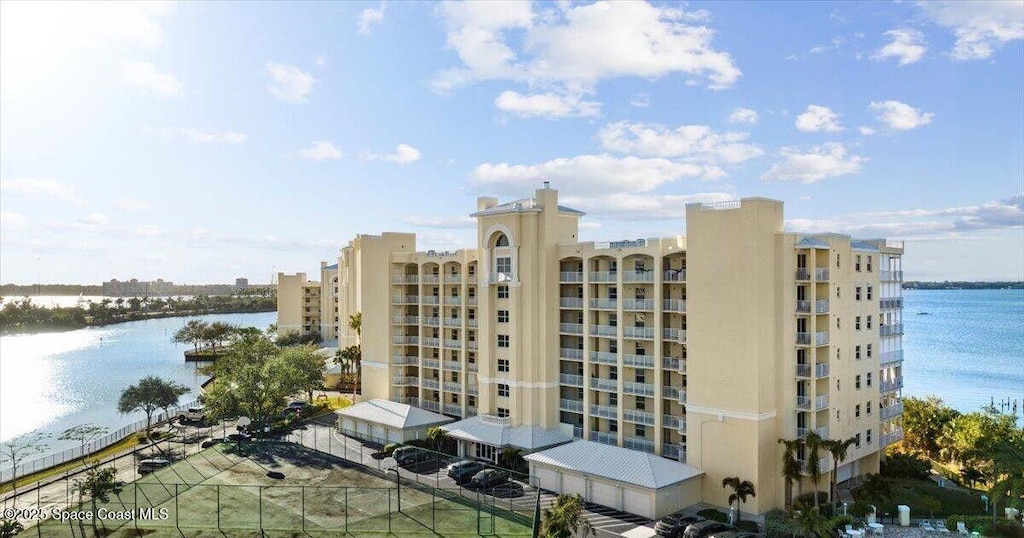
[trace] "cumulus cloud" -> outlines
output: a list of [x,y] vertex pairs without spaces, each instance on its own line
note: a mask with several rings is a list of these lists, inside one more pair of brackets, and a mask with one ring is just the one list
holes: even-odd
[[869,126],[860,126],[858,129],[861,135],[868,136],[874,135],[875,133],[875,129]]
[[363,35],[369,35],[372,25],[382,22],[384,20],[385,12],[385,5],[382,1],[378,8],[367,8],[362,10],[357,25],[359,33]]
[[494,102],[498,109],[523,117],[544,117],[551,118],[572,117],[587,117],[599,115],[600,110],[600,103],[582,100],[581,96],[573,96],[551,92],[525,95],[509,90],[501,93]]
[[934,117],[934,113],[924,113],[907,104],[893,100],[889,100],[882,102],[872,102],[869,108],[877,113],[877,119],[891,129],[896,130],[909,130],[929,124]]
[[117,209],[128,212],[141,212],[148,209],[148,204],[139,200],[131,198],[121,198],[116,204]]
[[403,219],[404,222],[411,225],[428,228],[453,229],[467,229],[476,227],[476,220],[471,217],[432,217],[410,216]]
[[578,227],[579,230],[593,230],[602,228],[602,224],[598,222],[594,221],[586,220],[588,221],[583,221],[579,222]]
[[[648,156],[672,158],[681,158],[686,161],[705,165],[710,170],[715,170],[718,163],[737,164],[765,154],[761,148],[745,142],[748,134],[731,132],[717,133],[708,126],[702,125],[686,125],[673,129],[657,124],[618,122],[604,126],[597,135],[603,148],[615,152]],[[716,177],[725,173],[716,170]]]
[[637,108],[646,108],[650,106],[650,95],[643,93],[637,93],[629,102],[630,105]]
[[890,58],[897,58],[899,66],[909,65],[920,60],[927,50],[922,32],[914,29],[894,29],[884,33],[889,38],[890,42],[873,53],[871,59],[878,61],[883,61]]
[[790,147],[785,147],[781,149],[782,160],[774,165],[770,170],[761,176],[761,180],[796,181],[807,183],[813,183],[829,178],[859,173],[862,165],[867,159],[856,155],[850,155],[845,146],[840,143],[827,143],[820,146],[810,148],[808,152],[802,152],[796,148]]
[[360,157],[365,160],[380,160],[394,162],[404,165],[420,160],[423,154],[416,148],[406,144],[399,144],[391,154],[379,154],[367,152],[362,153]]
[[73,188],[52,178],[16,178],[14,179],[0,179],[0,192],[9,195],[20,195],[36,197],[64,199],[78,202],[82,201]]
[[329,141],[323,140],[319,140],[313,142],[309,147],[298,150],[298,156],[305,159],[316,160],[318,161],[330,159],[334,160],[342,158],[343,154],[339,148]]
[[139,61],[123,61],[121,64],[120,79],[124,83],[142,88],[162,97],[180,97],[183,93],[182,83],[172,74],[160,72],[153,63]]
[[805,132],[836,132],[843,129],[839,124],[839,115],[831,110],[830,108],[817,105],[809,105],[804,113],[798,115],[795,121],[795,125],[798,130]]
[[294,66],[267,61],[266,66],[268,75],[272,81],[267,88],[272,95],[283,102],[294,104],[306,102],[316,80],[312,75]]
[[741,108],[734,108],[728,118],[729,123],[738,124],[756,124],[758,120],[758,113],[752,109],[739,107]]
[[201,131],[197,129],[189,127],[170,127],[163,130],[165,136],[170,137],[182,137],[194,143],[203,144],[241,144],[247,140],[247,134],[231,131],[215,132],[217,131]]
[[996,51],[1011,41],[1024,39],[1024,3],[1017,1],[987,0],[974,0],[969,2],[931,0],[919,4],[925,15],[939,25],[952,30],[956,38],[954,47],[949,54],[954,60],[976,60],[990,58]]
[[0,212],[0,227],[8,231],[18,231],[26,229],[28,226],[29,220],[25,215],[14,212]]

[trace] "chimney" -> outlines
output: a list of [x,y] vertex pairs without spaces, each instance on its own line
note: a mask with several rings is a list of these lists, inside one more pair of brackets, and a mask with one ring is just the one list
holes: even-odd
[[543,183],[544,187],[542,188],[546,189],[550,189],[550,181],[544,181]]

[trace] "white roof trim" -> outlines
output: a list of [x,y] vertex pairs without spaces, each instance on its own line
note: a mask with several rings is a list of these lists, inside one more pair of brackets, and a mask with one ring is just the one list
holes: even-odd
[[658,489],[703,475],[703,471],[692,466],[645,452],[583,440],[577,440],[570,443],[525,456],[524,459],[534,464],[554,467],[652,489]]

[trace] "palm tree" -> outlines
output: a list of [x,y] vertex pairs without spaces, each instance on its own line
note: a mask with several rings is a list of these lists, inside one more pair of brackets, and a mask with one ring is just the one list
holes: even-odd
[[833,461],[833,466],[830,481],[830,501],[835,504],[838,496],[837,485],[837,468],[846,457],[849,447],[856,443],[856,438],[852,437],[845,440],[826,440],[822,441],[822,446],[832,455]]
[[878,506],[882,506],[891,500],[893,495],[892,489],[889,482],[879,474],[868,474],[865,478],[864,482],[856,491],[856,501],[862,502]]
[[435,451],[442,451],[449,438],[448,433],[440,427],[434,427],[428,428],[427,435],[427,441],[431,443],[431,445]]
[[355,393],[361,394],[360,388],[361,378],[361,327],[362,319],[361,312],[357,312],[350,316],[348,323],[349,328],[356,332],[357,342],[355,348],[356,353],[351,354],[351,359],[353,360],[356,370],[356,380]]
[[501,451],[499,458],[501,465],[506,468],[512,470],[516,470],[521,468],[520,462],[524,462],[522,456],[522,450],[518,448],[510,447]]
[[584,535],[594,535],[594,530],[591,525],[583,516],[583,498],[578,494],[559,494],[552,507],[544,510],[542,519],[541,534],[544,538],[569,538],[576,536],[581,529]]
[[728,502],[731,508],[733,503],[736,503],[736,523],[740,521],[741,515],[740,504],[746,502],[748,496],[752,498],[756,496],[754,484],[747,480],[741,481],[739,477],[728,477],[723,479],[722,484],[722,488],[731,488],[733,491],[728,498]]
[[778,442],[786,447],[783,456],[782,476],[784,476],[786,483],[785,501],[787,508],[793,505],[792,493],[792,485],[795,481],[797,485],[798,497],[802,495],[802,467],[799,460],[795,458],[797,452],[802,443],[801,439],[788,440],[779,438]]
[[819,451],[824,445],[825,440],[812,430],[808,432],[803,441],[806,448],[807,468],[807,472],[811,478],[814,495],[813,506],[818,509],[818,482],[822,473],[819,460]]
[[803,529],[806,536],[821,538],[832,538],[834,525],[830,519],[820,514],[819,509],[815,507],[810,510],[802,510],[796,518],[796,520]]

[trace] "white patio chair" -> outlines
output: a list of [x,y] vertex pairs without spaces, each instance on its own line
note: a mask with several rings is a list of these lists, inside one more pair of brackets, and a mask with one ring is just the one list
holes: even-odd
[[969,533],[966,526],[964,522],[960,521],[958,521],[956,527],[957,525],[957,530],[959,534],[966,535],[970,534]]

